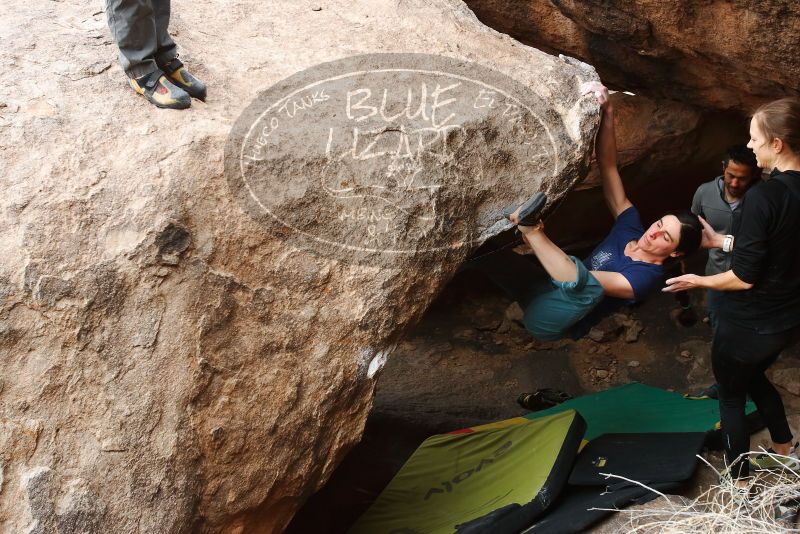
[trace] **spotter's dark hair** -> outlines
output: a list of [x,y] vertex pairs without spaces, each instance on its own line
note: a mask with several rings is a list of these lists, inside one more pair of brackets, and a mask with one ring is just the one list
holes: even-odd
[[738,144],[727,147],[722,163],[726,167],[730,161],[741,164],[746,165],[751,168],[754,175],[760,175],[761,170],[758,166],[754,152],[745,145],[741,144]]

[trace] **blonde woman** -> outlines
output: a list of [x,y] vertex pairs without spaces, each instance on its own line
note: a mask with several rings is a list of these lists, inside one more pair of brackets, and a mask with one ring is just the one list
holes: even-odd
[[[744,198],[740,223],[731,236],[705,233],[704,240],[708,248],[717,247],[732,255],[731,270],[711,276],[685,275],[667,280],[665,291],[679,291],[695,288],[711,289],[723,292],[718,313],[719,319],[712,346],[712,368],[719,387],[721,422],[730,474],[740,487],[746,486],[749,469],[800,468],[781,397],[764,372],[797,337],[800,326],[800,147],[800,98],[785,98],[761,106],[754,114],[750,123],[750,140],[747,146],[755,153],[759,167],[772,170],[769,179],[753,187]],[[772,451],[786,458],[764,455],[750,455],[749,461],[739,457],[749,451],[749,436],[745,423],[745,400],[749,393],[771,433]]]

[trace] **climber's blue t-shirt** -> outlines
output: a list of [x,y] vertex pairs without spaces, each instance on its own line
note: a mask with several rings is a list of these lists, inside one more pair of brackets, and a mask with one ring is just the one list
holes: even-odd
[[583,262],[587,269],[596,271],[617,272],[623,275],[633,287],[634,298],[631,302],[624,299],[605,298],[606,301],[620,301],[616,304],[637,302],[643,300],[650,293],[663,285],[664,271],[663,266],[634,260],[624,254],[625,248],[630,241],[637,240],[643,235],[645,230],[642,224],[638,210],[633,205],[619,214],[609,234],[593,251]]

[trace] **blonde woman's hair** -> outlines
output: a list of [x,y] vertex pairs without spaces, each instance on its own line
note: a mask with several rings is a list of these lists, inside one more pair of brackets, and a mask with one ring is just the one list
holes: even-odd
[[793,97],[787,97],[761,105],[753,114],[753,118],[761,131],[766,135],[769,142],[778,137],[793,153],[800,154],[800,99]]

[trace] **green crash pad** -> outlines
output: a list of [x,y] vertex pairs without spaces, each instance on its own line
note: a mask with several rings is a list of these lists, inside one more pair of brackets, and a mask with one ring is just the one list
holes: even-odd
[[[706,432],[714,429],[719,421],[719,405],[717,399],[689,400],[676,393],[638,383],[631,383],[625,385],[575,398],[548,409],[527,414],[523,417],[534,421],[541,417],[547,417],[568,410],[576,410],[581,414],[587,423],[585,439],[590,440],[602,434],[615,433],[697,432]],[[756,410],[755,405],[748,401],[746,408],[748,415]]]
[[424,441],[367,511],[350,530],[350,534],[454,533],[459,525],[483,517],[503,507],[520,516],[521,523],[528,524],[547,507],[566,482],[585,428],[584,420],[574,410],[561,410],[557,413],[532,420],[517,418],[508,422],[485,426],[458,433],[435,435]]

